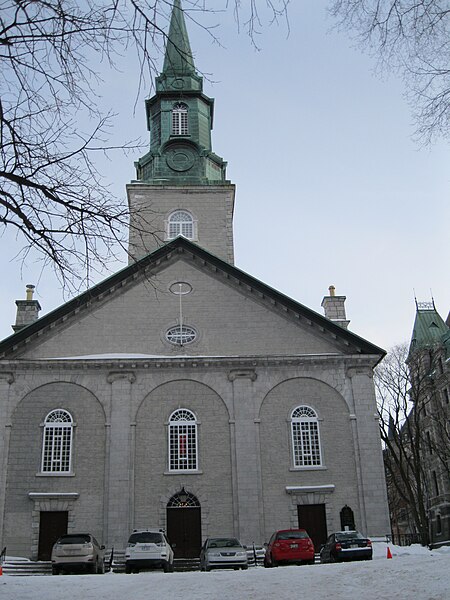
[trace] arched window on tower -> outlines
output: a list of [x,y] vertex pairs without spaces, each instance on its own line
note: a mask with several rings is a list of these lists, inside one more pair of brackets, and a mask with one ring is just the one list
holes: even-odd
[[312,408],[306,406],[298,406],[291,412],[291,430],[294,467],[316,467],[322,465],[318,417],[316,413]]
[[182,210],[175,210],[170,216],[168,220],[168,239],[173,239],[180,235],[191,240],[194,238],[194,220],[192,216],[188,211]]
[[72,446],[73,434],[73,419],[69,412],[62,409],[57,409],[49,413],[44,422],[42,453],[41,471],[51,473],[66,473],[71,471]]
[[181,408],[172,413],[169,420],[169,471],[197,470],[197,421],[194,413],[187,409]]
[[178,103],[173,106],[172,112],[172,135],[188,135],[189,131],[188,122],[188,106],[183,103]]

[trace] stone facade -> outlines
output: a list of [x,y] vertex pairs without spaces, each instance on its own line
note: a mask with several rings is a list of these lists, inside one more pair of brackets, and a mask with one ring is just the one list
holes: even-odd
[[[169,116],[160,116],[165,126],[138,167],[138,180],[127,187],[130,206],[130,263],[126,268],[49,314],[28,323],[0,345],[0,547],[6,546],[9,554],[48,559],[52,531],[89,531],[110,548],[123,549],[132,528],[163,527],[169,531],[179,556],[198,555],[201,540],[211,535],[238,536],[244,544],[263,544],[277,528],[299,527],[299,511],[318,506],[321,518],[304,523],[318,545],[328,533],[342,528],[340,513],[345,506],[353,513],[356,527],[371,537],[385,536],[390,529],[372,375],[373,369],[385,352],[347,330],[342,297],[336,297],[342,305],[335,322],[303,306],[234,267],[232,227],[234,186],[225,180],[225,163],[211,152],[208,136],[191,127],[188,137],[204,163],[213,158],[221,167],[220,179],[189,175],[189,156],[180,132],[172,136]],[[161,93],[168,111],[185,93],[191,114],[196,112],[194,98],[202,95],[199,75],[195,74],[179,0],[175,0],[170,37],[185,49],[186,73],[175,55],[157,82],[157,95],[146,105],[150,122]],[[167,240],[167,221],[172,211],[188,211],[194,222],[191,237]],[[150,165],[162,165],[172,180],[164,185],[142,172]],[[195,419],[188,437],[188,420],[182,420],[179,430],[169,421],[178,408]],[[295,408],[308,412],[306,421],[294,421]],[[212,126],[212,100],[205,101],[211,117],[203,121]],[[185,343],[182,336],[186,332],[192,337]]]
[[[167,501],[182,488],[196,496],[201,506],[201,537],[217,534],[237,535],[246,543],[266,541],[275,528],[298,526],[297,505],[325,504],[327,531],[340,529],[339,513],[346,504],[354,511],[356,525],[371,537],[389,533],[384,480],[371,368],[380,357],[374,346],[362,353],[363,340],[300,305],[285,305],[255,280],[238,280],[240,272],[223,262],[208,264],[200,251],[181,239],[149,277],[149,264],[138,277],[112,282],[114,292],[88,293],[86,303],[50,322],[34,323],[6,350],[1,361],[2,459],[1,505],[3,509],[2,544],[15,553],[37,558],[37,513],[47,506],[67,506],[69,531],[89,530],[110,547],[122,548],[133,527],[166,526]],[[52,409],[66,409],[74,418],[72,472],[56,475],[40,472],[43,420]],[[198,468],[192,472],[170,472],[168,465],[168,422],[171,412],[180,407],[193,411],[198,421]],[[322,465],[300,469],[294,467],[290,415],[296,405],[312,406],[319,418]],[[193,288],[183,301],[186,321],[198,331],[198,341],[182,348],[168,344],[163,332],[175,322],[179,300],[167,290],[182,277]]]

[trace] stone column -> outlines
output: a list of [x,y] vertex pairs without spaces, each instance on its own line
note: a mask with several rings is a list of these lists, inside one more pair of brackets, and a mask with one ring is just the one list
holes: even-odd
[[235,455],[233,480],[237,488],[235,495],[237,502],[237,516],[238,530],[237,534],[241,543],[249,545],[254,541],[259,542],[261,538],[261,472],[258,433],[258,425],[255,415],[254,388],[253,383],[256,379],[256,372],[250,369],[232,370],[228,376],[233,388]]
[[7,461],[9,449],[9,443],[11,431],[9,394],[10,396],[10,387],[14,382],[14,375],[10,372],[0,373],[0,545],[3,547],[2,543],[3,539],[4,515],[4,509],[6,497]]
[[123,550],[129,535],[131,526],[130,519],[131,504],[134,500],[132,496],[131,479],[131,466],[132,462],[131,451],[131,413],[132,385],[135,380],[135,374],[129,371],[110,372],[107,379],[111,386],[111,394],[109,428],[109,441],[107,455],[106,489],[107,493],[105,501],[106,505],[106,538],[108,547],[113,546],[117,550]]
[[350,368],[348,374],[351,379],[355,410],[355,414],[352,418],[352,425],[355,438],[355,447],[357,451],[357,459],[361,467],[358,476],[360,487],[362,527],[365,525],[364,533],[370,537],[383,537],[390,532],[390,526],[385,475],[375,396],[372,373],[370,367]]

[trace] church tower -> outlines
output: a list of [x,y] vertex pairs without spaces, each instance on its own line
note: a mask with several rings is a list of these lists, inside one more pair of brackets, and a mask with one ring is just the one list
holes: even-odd
[[136,162],[137,179],[126,186],[130,210],[129,261],[133,262],[180,235],[192,241],[232,265],[234,261],[232,224],[235,188],[226,178],[226,162],[212,151],[211,134],[213,119],[214,100],[203,94],[203,79],[196,71],[180,0],[175,0],[173,7],[162,72],[156,79],[156,94],[146,101],[147,126],[150,132],[150,151]]

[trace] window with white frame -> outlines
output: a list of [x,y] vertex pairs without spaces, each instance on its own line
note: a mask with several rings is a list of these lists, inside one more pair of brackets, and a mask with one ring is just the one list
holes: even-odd
[[66,473],[71,471],[72,440],[73,438],[73,423],[72,416],[66,411],[62,409],[58,409],[49,413],[44,422],[42,453],[41,471],[51,473]]
[[197,421],[195,416],[190,410],[182,408],[175,411],[171,416],[169,420],[169,471],[197,470]]
[[173,106],[172,112],[172,135],[188,135],[189,131],[188,124],[188,108],[186,104],[182,103],[178,103]]
[[322,463],[318,420],[316,412],[311,408],[307,406],[298,406],[292,411],[291,418],[291,429],[294,467],[312,467],[321,466]]
[[182,210],[177,210],[170,215],[168,222],[168,239],[173,239],[180,235],[185,237],[188,239],[194,239],[194,221],[192,215],[188,211]]
[[169,343],[176,345],[183,346],[191,343],[195,341],[197,336],[196,330],[191,327],[187,326],[181,326],[177,325],[167,330],[166,334],[166,338]]

